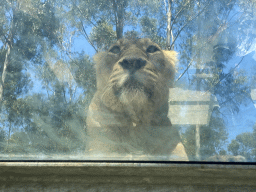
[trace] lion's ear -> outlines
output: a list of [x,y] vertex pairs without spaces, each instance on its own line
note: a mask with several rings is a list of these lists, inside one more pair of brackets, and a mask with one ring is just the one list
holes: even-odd
[[166,59],[166,66],[168,70],[168,72],[170,75],[170,85],[172,88],[174,81],[174,79],[176,71],[176,65],[178,61],[177,56],[177,52],[170,50],[171,51],[165,50],[163,50],[164,55]]
[[177,61],[178,61],[177,56],[177,52],[170,50],[171,51],[165,50],[163,50],[164,55],[166,58],[168,62],[171,66],[171,67],[175,68]]

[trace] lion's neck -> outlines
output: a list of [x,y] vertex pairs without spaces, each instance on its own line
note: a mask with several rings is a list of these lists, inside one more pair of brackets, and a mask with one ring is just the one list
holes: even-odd
[[123,108],[125,112],[131,119],[133,123],[134,124],[138,125],[141,124],[145,125],[149,125],[152,117],[154,113],[155,109],[154,103],[152,102],[144,92],[134,90],[136,91],[123,91],[120,95],[118,100],[121,102],[124,107]]
[[108,91],[110,92],[105,92],[103,97],[100,98],[100,99],[102,103],[109,111],[109,113],[113,113],[120,118],[124,118],[127,120],[124,122],[131,122],[128,124],[137,125],[135,126],[142,125],[146,125],[157,124],[161,123],[162,119],[168,118],[167,117],[168,107],[168,103],[164,104],[163,103],[159,104],[160,100],[159,99],[157,103],[149,99],[148,98],[143,92],[138,92],[134,94],[135,93],[123,92],[118,99],[115,95],[114,95],[112,91]]
[[142,124],[145,125],[149,125],[154,114],[154,112],[153,105],[151,103],[142,105],[138,104],[134,103],[127,105],[126,104],[124,108],[125,112],[129,117],[134,124],[138,125]]

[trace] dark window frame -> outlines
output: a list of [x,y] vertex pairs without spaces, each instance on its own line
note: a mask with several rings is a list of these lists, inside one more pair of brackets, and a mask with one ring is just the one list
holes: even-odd
[[[227,189],[239,188],[240,191],[251,189],[252,190],[256,189],[256,164],[246,163],[228,163],[194,162],[150,162],[128,161],[120,162],[106,161],[104,162],[96,161],[12,161],[0,161],[0,189],[11,191],[20,188],[31,186],[33,190],[51,189],[55,188],[61,190],[63,187],[68,188],[75,186],[82,189],[99,189],[100,186],[107,187],[113,187],[110,189],[123,189],[123,187],[134,187],[136,189],[144,186],[159,187],[166,189],[170,189],[175,186],[178,190],[186,186],[199,187],[206,189],[217,190],[216,187],[221,187]],[[32,190],[28,188],[26,190]]]

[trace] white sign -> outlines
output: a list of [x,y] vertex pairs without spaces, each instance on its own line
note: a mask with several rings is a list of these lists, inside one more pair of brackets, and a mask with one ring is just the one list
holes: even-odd
[[169,110],[168,117],[170,118],[173,125],[208,125],[211,115],[212,111],[214,107],[218,107],[218,104],[216,98],[211,95],[210,92],[195,91],[189,90],[184,90],[180,88],[172,88],[169,92]]

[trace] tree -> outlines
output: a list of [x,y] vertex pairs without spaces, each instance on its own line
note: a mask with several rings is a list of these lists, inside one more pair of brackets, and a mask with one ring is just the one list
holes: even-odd
[[228,152],[229,150],[232,154],[232,155],[236,156],[240,153],[238,153],[239,148],[239,144],[236,140],[232,140],[228,147]]
[[56,31],[59,29],[59,23],[55,16],[53,4],[46,2],[44,3],[24,0],[26,1],[12,1],[12,3],[5,1],[1,2],[1,8],[2,16],[0,26],[1,30],[0,35],[0,53],[1,57],[0,62],[0,73],[1,77],[0,86],[0,107],[1,113],[5,114],[5,118],[1,120],[0,125],[7,125],[8,129],[8,145],[12,133],[22,128],[26,124],[23,120],[28,115],[24,111],[28,108],[20,97],[21,97],[27,94],[28,90],[32,88],[32,83],[28,72],[30,64],[37,64],[42,63],[44,51],[55,44],[57,42],[58,38]]
[[201,145],[200,154],[205,158],[217,154],[221,153],[220,152],[225,150],[224,147],[228,137],[228,134],[226,128],[225,123],[218,109],[214,109],[212,116],[209,123],[209,126],[203,126],[201,129],[200,135],[201,141]]
[[[7,113],[7,119],[9,130],[8,139],[10,139],[10,134],[13,126],[18,127],[22,121],[20,121],[19,116],[22,106],[18,106],[20,102],[16,99],[27,92],[31,87],[28,73],[23,72],[30,62],[37,63],[41,60],[43,50],[47,45],[52,46],[57,40],[54,30],[57,30],[59,26],[54,14],[53,8],[50,3],[42,3],[26,1],[18,2],[14,1],[10,4],[6,1],[2,1],[2,12],[4,12],[0,28],[2,29],[0,36],[0,38],[2,45],[0,51],[1,56],[0,69],[1,74],[0,89],[0,106],[3,113]],[[4,120],[0,123],[4,124]]]
[[[225,125],[224,121],[222,118],[222,116],[217,108],[215,108],[212,114],[212,116],[210,120],[209,125],[204,125],[200,127],[200,155],[202,160],[206,159],[211,156],[222,153],[225,151],[224,147],[228,137],[227,138],[228,134]],[[191,127],[187,127],[185,133],[182,134],[182,139],[184,144],[190,160],[199,160],[195,158],[196,154],[196,141],[195,134],[196,130],[195,126],[189,126]]]
[[249,161],[254,161],[255,159],[255,154],[253,153],[255,150],[256,144],[255,140],[255,136],[252,133],[248,132],[244,132],[246,133],[239,134],[234,141],[234,138],[229,145],[228,147],[228,151],[229,151],[234,155],[241,155],[245,157]]
[[102,21],[98,22],[98,25],[92,28],[92,31],[90,35],[91,42],[92,42],[94,46],[98,48],[98,50],[107,50],[111,44],[112,44],[116,41],[117,37],[117,36],[114,30],[113,31],[113,26],[108,24],[106,21]]
[[4,130],[2,128],[0,131],[0,151],[2,152],[6,145],[6,134]]

